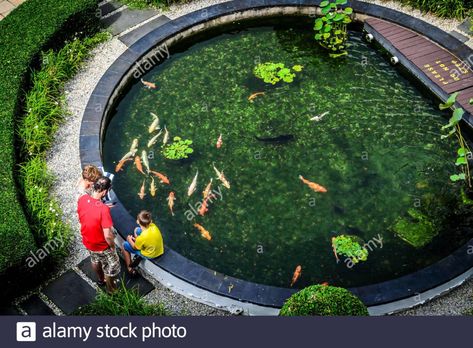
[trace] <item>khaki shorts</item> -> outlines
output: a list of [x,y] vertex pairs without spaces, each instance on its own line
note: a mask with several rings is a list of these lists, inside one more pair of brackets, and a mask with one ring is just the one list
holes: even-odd
[[102,267],[105,276],[110,277],[116,277],[120,272],[121,268],[120,264],[119,257],[115,249],[109,248],[103,251],[89,251],[91,258],[91,262],[96,264],[100,263]]

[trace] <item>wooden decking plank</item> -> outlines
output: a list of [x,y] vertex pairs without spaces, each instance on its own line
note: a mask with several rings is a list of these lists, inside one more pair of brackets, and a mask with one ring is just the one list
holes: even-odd
[[473,86],[473,77],[469,77],[471,78],[460,79],[462,80],[447,85],[442,88],[449,94],[453,93],[457,91],[465,89],[471,86]]
[[385,37],[387,38],[394,35],[401,33],[405,33],[406,32],[403,28],[399,28],[388,27],[378,30],[377,31]]
[[421,37],[417,36],[418,37],[411,38],[402,42],[396,44],[395,47],[400,50],[403,50],[413,46],[420,47],[422,46],[423,47],[431,43]]
[[410,38],[413,38],[418,36],[418,35],[412,32],[404,32],[388,37],[387,37],[393,44],[400,43]]
[[445,55],[446,51],[439,48],[434,47],[430,46],[424,46],[424,47],[417,49],[417,51],[415,47],[407,50],[401,51],[405,56],[414,61],[423,57],[430,56],[434,55],[441,56]]

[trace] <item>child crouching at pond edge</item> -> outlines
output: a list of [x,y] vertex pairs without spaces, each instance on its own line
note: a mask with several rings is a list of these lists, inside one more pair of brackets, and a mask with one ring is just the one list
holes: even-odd
[[164,253],[163,241],[161,233],[157,226],[153,223],[151,213],[147,211],[141,211],[137,217],[137,223],[140,227],[135,228],[133,235],[128,235],[127,240],[123,243],[122,252],[128,272],[133,275],[137,273],[134,268],[138,265],[132,265],[131,258],[131,254],[137,255],[138,260],[142,257],[149,259],[152,259],[160,256]]

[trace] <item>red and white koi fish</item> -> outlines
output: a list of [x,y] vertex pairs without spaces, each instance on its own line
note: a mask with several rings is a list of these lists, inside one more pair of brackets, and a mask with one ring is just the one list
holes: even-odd
[[300,180],[315,192],[320,192],[324,193],[328,190],[324,187],[314,182],[312,182],[299,175]]
[[221,181],[224,186],[228,189],[230,189],[230,185],[229,181],[225,178],[223,171],[221,173],[213,164],[213,167],[217,175],[217,179]]
[[191,183],[188,189],[188,196],[190,196],[195,192],[197,184],[198,173],[198,169],[196,173],[196,174]]
[[290,286],[292,287],[297,281],[300,277],[301,275],[302,269],[301,265],[298,265],[295,270],[293,274],[292,280]]
[[210,241],[212,238],[210,232],[205,229],[202,225],[195,223],[194,226],[195,227],[198,229],[201,235],[201,236]]
[[221,147],[223,143],[222,136],[222,134],[220,134],[216,143],[216,147],[217,149],[221,148]]
[[139,192],[138,195],[139,196],[142,201],[146,195],[145,190],[145,180],[144,180]]
[[163,183],[169,185],[170,183],[169,179],[163,174],[155,171],[150,170],[150,172],[149,173],[159,178],[161,183]]
[[156,84],[151,82],[146,81],[142,79],[140,79],[140,80],[145,87],[149,89],[156,89]]
[[172,216],[174,216],[173,208],[174,204],[175,199],[176,201],[175,194],[173,191],[171,191],[167,199],[169,208],[171,212]]

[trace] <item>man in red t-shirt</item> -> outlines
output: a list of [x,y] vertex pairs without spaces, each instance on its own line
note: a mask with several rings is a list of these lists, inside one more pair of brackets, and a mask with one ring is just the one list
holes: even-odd
[[114,292],[117,288],[117,277],[120,271],[120,264],[114,241],[113,224],[110,212],[110,208],[101,201],[104,196],[106,196],[111,186],[111,182],[109,178],[105,177],[101,177],[93,184],[93,190],[91,195],[85,194],[79,198],[77,210],[81,227],[81,232],[83,244],[89,251],[91,258],[92,266],[98,277],[98,284],[102,285],[106,284],[108,292]]

